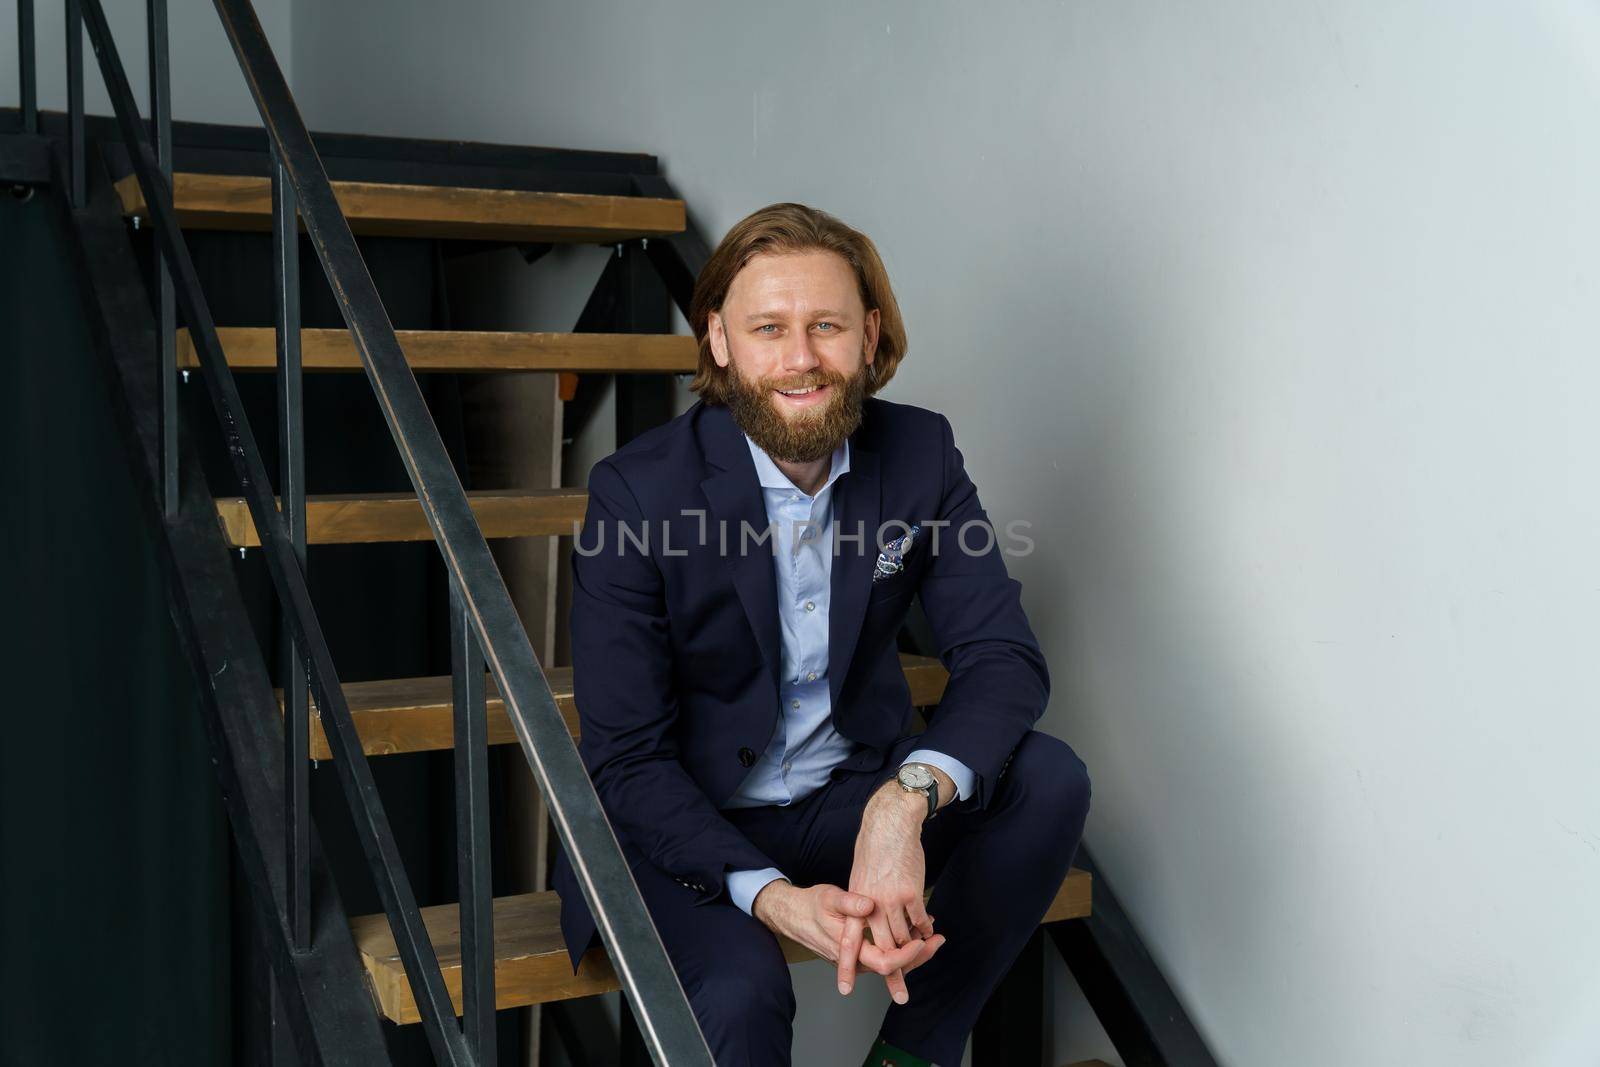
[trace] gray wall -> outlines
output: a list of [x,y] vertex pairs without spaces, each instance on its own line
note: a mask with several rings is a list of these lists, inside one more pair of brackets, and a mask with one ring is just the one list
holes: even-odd
[[1046,725],[1084,753],[1097,787],[1089,835],[1159,960],[1221,1059],[1230,1064],[1591,1065],[1600,1060],[1600,786],[1600,680],[1590,647],[1600,609],[1594,396],[1600,343],[1600,11],[1581,2],[931,3],[452,5],[407,2],[375,22],[362,4],[323,1],[295,6],[295,70],[307,111],[320,127],[657,152],[711,236],[762,204],[791,197],[831,209],[879,241],[908,314],[912,354],[887,396],[948,411],[991,515],[1034,521],[1039,550],[1012,563],[1057,679]]
[[[255,124],[260,121],[238,65],[211,0],[168,0],[173,118],[182,121]],[[34,0],[39,107],[52,110],[66,110],[64,3],[59,0]],[[149,116],[146,4],[140,0],[101,0],[142,115]],[[19,107],[16,35],[16,0],[4,0],[0,10],[0,106]],[[253,0],[257,15],[286,75],[292,82],[290,0]],[[91,114],[113,114],[94,56],[85,39],[85,110]]]

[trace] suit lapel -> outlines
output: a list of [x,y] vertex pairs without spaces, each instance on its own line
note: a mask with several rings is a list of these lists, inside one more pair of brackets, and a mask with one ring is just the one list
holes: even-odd
[[[862,435],[859,428],[850,441],[850,469],[834,483],[833,517],[836,527],[830,591],[828,680],[831,706],[837,707],[839,692],[853,657],[871,587],[871,575],[878,552],[876,541],[881,509],[878,453],[860,446]],[[859,542],[850,538],[862,533]]]
[[708,461],[720,471],[699,482],[711,510],[706,534],[732,569],[735,588],[776,687],[781,669],[781,649],[773,555],[776,532],[757,545],[753,536],[741,545],[741,534],[747,525],[753,535],[759,535],[769,524],[758,478],[747,444],[727,408],[720,405],[702,405],[702,444]]

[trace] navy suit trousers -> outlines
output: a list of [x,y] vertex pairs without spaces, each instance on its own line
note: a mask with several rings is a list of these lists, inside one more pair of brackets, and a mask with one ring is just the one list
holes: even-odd
[[[947,941],[931,961],[907,974],[908,1004],[889,1006],[880,1031],[888,1042],[946,1067],[957,1067],[979,1013],[1049,907],[1072,864],[1089,806],[1090,782],[1084,765],[1067,743],[1037,730],[1026,733],[1000,776],[987,806],[977,811],[970,801],[952,801],[923,827],[927,878],[934,888],[927,908]],[[646,860],[634,868],[637,883],[718,1065],[768,1067],[789,1064],[796,998],[776,935],[725,898],[696,906],[695,893]],[[857,831],[866,800],[920,739],[914,735],[897,740],[880,771],[834,771],[830,783],[795,804],[726,810],[725,815],[798,886],[826,883],[848,888]],[[856,985],[883,981],[874,972],[861,971]]]

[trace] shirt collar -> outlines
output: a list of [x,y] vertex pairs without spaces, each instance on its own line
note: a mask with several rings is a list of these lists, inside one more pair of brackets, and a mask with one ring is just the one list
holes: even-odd
[[[761,449],[746,432],[744,436],[752,456],[760,485],[765,488],[781,489],[791,491],[801,491],[775,463],[767,453]],[[813,496],[817,496],[830,487],[836,479],[849,470],[849,440],[847,436],[832,453],[829,476]]]

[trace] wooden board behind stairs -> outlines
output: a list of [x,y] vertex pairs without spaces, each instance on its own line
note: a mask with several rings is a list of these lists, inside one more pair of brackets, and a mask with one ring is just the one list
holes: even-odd
[[[358,493],[308,496],[306,510],[308,544],[342,544],[433,540],[433,534],[418,499],[413,494]],[[573,536],[582,526],[588,495],[583,489],[530,489],[526,490],[480,490],[466,493],[484,537]],[[216,498],[217,513],[232,547],[259,547],[261,542],[243,497]]]
[[[453,748],[452,679],[447,675],[347,683],[342,687],[365,752],[370,756]],[[948,680],[948,672],[937,658],[903,654],[899,655],[915,707],[938,704]],[[492,675],[487,677],[488,743],[494,745],[518,742]],[[579,734],[570,667],[555,667],[545,671],[559,710],[576,740]],[[318,708],[312,703],[310,753],[313,759],[332,759]],[[277,691],[281,711],[282,691]]]
[[[691,335],[425,330],[396,330],[396,337],[414,372],[464,372],[477,373],[561,371],[588,373],[693,373],[698,365],[698,344]],[[309,372],[360,372],[363,368],[350,331],[342,329],[301,329],[301,354],[303,369]],[[235,370],[269,372],[276,369],[276,332],[273,328],[221,327],[216,331],[229,367]],[[193,370],[200,366],[194,340],[187,327],[177,330],[175,348],[178,369]]]
[[[353,181],[332,181],[333,192],[354,233],[385,236],[515,241],[612,243],[634,238],[678,234],[686,227],[684,202],[671,199]],[[173,196],[180,226],[190,229],[268,231],[271,223],[271,191],[268,177],[177,172],[173,176]],[[114,183],[126,216],[149,216],[148,207],[135,177],[131,174]]]

